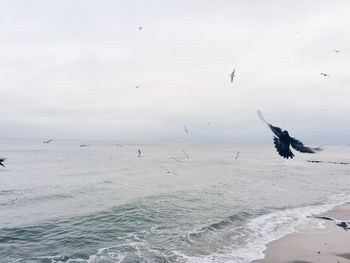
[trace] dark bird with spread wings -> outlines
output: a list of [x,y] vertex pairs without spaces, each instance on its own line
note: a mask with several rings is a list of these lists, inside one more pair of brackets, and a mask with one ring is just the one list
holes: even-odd
[[261,120],[269,126],[269,127],[275,135],[273,139],[275,147],[280,156],[281,156],[288,159],[289,158],[293,158],[294,156],[293,152],[290,150],[290,146],[296,150],[303,153],[314,153],[321,150],[320,148],[313,148],[305,146],[302,142],[292,137],[290,137],[288,131],[282,131],[282,129],[278,127],[272,125],[265,120],[262,115],[260,111],[258,111],[258,114]]
[[48,144],[54,140],[52,139],[50,139],[46,141],[43,141],[43,143]]
[[350,221],[340,220],[336,219],[336,218],[324,216],[316,216],[313,218],[317,218],[327,220],[334,221],[337,226],[342,227],[346,232],[349,228],[350,230]]
[[0,158],[0,165],[4,167],[5,167],[3,163],[6,159],[4,158]]

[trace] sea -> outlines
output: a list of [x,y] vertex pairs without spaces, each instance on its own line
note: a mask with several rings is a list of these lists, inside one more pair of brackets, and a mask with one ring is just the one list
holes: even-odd
[[37,140],[0,140],[0,157],[6,157],[5,166],[0,168],[0,262],[51,263],[67,262],[72,263],[106,263],[181,262],[185,263],[222,262],[247,263],[262,257],[267,244],[288,234],[310,221],[310,216],[328,211],[334,207],[350,201],[350,164],[350,146],[323,146],[323,151],[315,154],[304,154],[295,152],[295,158],[287,160],[280,157],[274,149],[273,144],[260,145],[131,142],[105,141],[73,141],[55,140],[47,144]]

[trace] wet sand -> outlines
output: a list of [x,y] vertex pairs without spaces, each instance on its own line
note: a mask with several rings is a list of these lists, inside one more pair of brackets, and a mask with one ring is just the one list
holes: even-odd
[[[334,263],[350,263],[350,231],[346,231],[340,227],[336,226],[334,222],[320,219],[313,219],[310,223],[304,226],[296,232],[288,235],[280,239],[269,243],[265,252],[265,258],[260,260],[256,260],[251,263]],[[350,204],[345,204],[321,215],[331,216],[340,219],[350,219]],[[319,228],[318,224],[320,221],[324,223],[325,228]]]

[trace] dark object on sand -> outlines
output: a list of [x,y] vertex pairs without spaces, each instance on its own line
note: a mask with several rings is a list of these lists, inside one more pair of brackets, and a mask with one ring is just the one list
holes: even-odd
[[276,136],[273,137],[275,147],[277,151],[280,155],[281,156],[288,159],[289,157],[293,159],[294,155],[290,149],[289,147],[291,146],[296,150],[303,153],[314,153],[321,150],[320,148],[313,148],[305,146],[302,142],[294,138],[289,136],[288,131],[284,130],[283,132],[281,128],[274,126],[268,123],[263,117],[260,111],[258,111],[258,114],[261,120],[267,124],[272,131]]
[[324,216],[314,216],[314,218],[324,219],[325,220],[334,221],[337,226],[342,227],[346,232],[349,228],[350,226],[350,221],[343,220],[339,220],[335,218]]
[[5,167],[3,163],[6,159],[7,158],[0,158],[0,165],[4,167]]

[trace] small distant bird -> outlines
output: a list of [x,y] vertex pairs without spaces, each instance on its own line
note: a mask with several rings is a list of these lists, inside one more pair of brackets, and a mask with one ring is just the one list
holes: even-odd
[[142,156],[141,151],[142,150],[138,149],[138,156],[136,157],[141,157]]
[[184,131],[187,135],[189,133],[188,128],[187,130],[186,126],[184,126]]
[[320,73],[320,75],[325,77],[329,77],[330,75],[326,73]]
[[339,220],[335,218],[331,217],[323,216],[314,216],[314,218],[317,218],[327,220],[334,221],[337,226],[342,227],[346,232],[349,228],[350,230],[350,220]]
[[13,205],[17,202],[18,198],[15,198],[15,199],[11,201],[11,205]]
[[238,151],[236,155],[235,160],[237,160],[239,156],[240,152]]
[[288,159],[289,157],[293,159],[294,155],[290,149],[289,147],[291,146],[296,150],[303,153],[314,153],[321,150],[318,146],[318,148],[313,148],[305,146],[304,146],[302,142],[294,138],[290,137],[288,131],[282,131],[282,129],[278,127],[272,125],[267,122],[263,117],[260,111],[258,111],[258,115],[263,122],[267,124],[272,131],[276,136],[273,137],[275,147],[280,156],[281,156]]
[[332,50],[336,53],[342,52],[339,50]]
[[143,28],[144,27],[140,26],[138,28],[139,31],[143,30]]
[[182,150],[186,158],[189,159],[190,157],[189,156],[183,148]]
[[4,167],[5,167],[3,163],[6,159],[7,158],[0,158],[0,165]]
[[137,89],[140,87],[138,86],[134,87]]
[[43,143],[47,144],[51,142],[52,141],[54,140],[52,139],[50,139],[46,141],[43,141]]
[[80,147],[87,147],[89,145],[85,144],[81,144],[83,145],[80,145]]
[[236,76],[235,73],[235,69],[233,69],[232,73],[230,75],[231,83],[232,83],[235,76]]
[[174,157],[171,157],[171,159],[172,159],[179,163],[181,163],[183,162]]
[[166,172],[168,174],[173,173],[171,174],[177,175],[177,173],[173,172],[168,169],[164,167],[162,167]]

